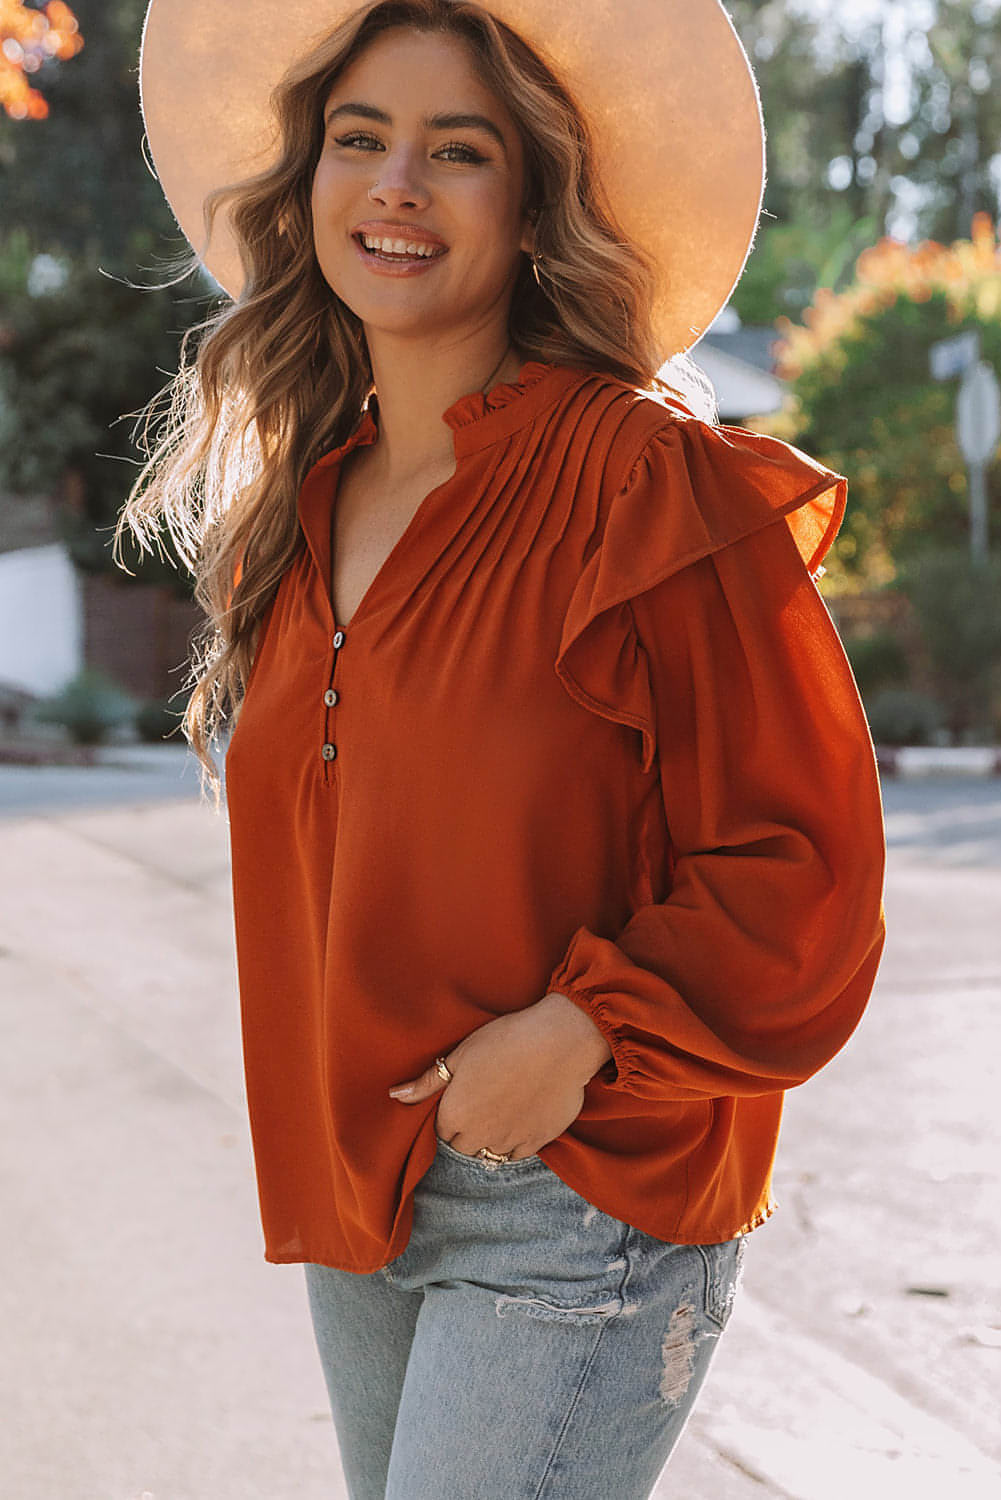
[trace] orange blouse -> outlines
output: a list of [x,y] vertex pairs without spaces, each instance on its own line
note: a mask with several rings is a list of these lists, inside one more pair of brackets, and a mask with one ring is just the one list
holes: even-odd
[[378,436],[373,401],[348,441],[316,462],[301,487],[298,515],[304,540],[271,601],[225,764],[247,1091],[267,1261],[311,1261],[367,1273],[397,1257],[409,1241],[414,1187],[433,1161],[438,1097],[403,1107],[386,1093],[489,1020],[558,990],[593,1017],[614,1054],[590,1081],[578,1119],[538,1153],[558,1176],[600,1209],[669,1242],[714,1242],[751,1230],[772,1212],[770,1180],[784,1090],[803,1082],[843,1047],[867,1003],[882,948],[883,821],[872,744],[844,651],[811,576],[834,538],[846,500],[846,480],[780,440],[702,421],[607,376],[529,361],[516,382],[460,399],[442,416],[455,438],[456,473],[425,498],[348,623],[333,620],[329,594],[331,513],[344,454]]

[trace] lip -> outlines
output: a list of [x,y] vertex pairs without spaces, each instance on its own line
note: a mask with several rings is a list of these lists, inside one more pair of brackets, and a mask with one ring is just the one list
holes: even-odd
[[[416,226],[399,224],[395,225],[374,221],[359,226],[353,231],[351,236],[357,255],[366,268],[376,274],[392,277],[408,277],[425,274],[446,257],[448,248],[440,237]],[[430,258],[415,258],[408,262],[395,263],[383,260],[366,249],[359,237],[362,232],[404,238],[426,244],[440,246],[444,253]]]
[[389,221],[374,220],[360,222],[351,232],[354,239],[363,232],[368,234],[404,238],[447,248],[445,241],[437,234],[420,225],[398,221]]

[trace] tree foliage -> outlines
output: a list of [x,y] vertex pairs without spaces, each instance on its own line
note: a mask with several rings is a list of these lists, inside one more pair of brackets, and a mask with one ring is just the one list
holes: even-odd
[[[935,382],[929,370],[929,350],[935,341],[969,329],[980,329],[984,359],[1001,368],[1001,254],[990,219],[984,214],[975,217],[970,239],[944,245],[928,241],[912,247],[885,237],[858,258],[851,284],[839,293],[820,288],[801,325],[779,318],[778,364],[791,393],[781,414],[753,423],[814,453],[849,478],[852,500],[830,568],[833,581],[843,586],[884,583],[895,577],[898,567],[928,549],[966,545],[969,528],[965,464],[956,439],[955,410],[958,380]],[[988,473],[991,530],[996,540],[1001,526],[1001,474],[996,463]]]
[[0,106],[12,120],[45,119],[49,111],[45,96],[32,84],[55,60],[66,61],[77,55],[84,43],[75,14],[64,0],[47,0],[43,5],[28,4],[23,0],[0,0]]
[[[110,531],[139,464],[130,417],[162,389],[176,367],[179,341],[184,330],[208,315],[207,299],[178,288],[138,291],[121,281],[75,263],[49,285],[30,290],[30,278],[38,263],[25,236],[14,235],[0,258],[0,493],[55,496],[65,536],[77,565],[89,570],[113,570]],[[144,581],[172,580],[184,594],[187,580],[146,557],[140,562]],[[148,247],[148,241],[136,240],[132,253],[140,256]],[[178,563],[165,536],[165,553]],[[126,549],[132,567],[140,560]]]
[[0,118],[0,193],[5,231],[21,226],[29,229],[37,250],[70,256],[133,280],[144,267],[135,263],[133,238],[139,229],[153,237],[142,244],[154,257],[174,254],[185,246],[158,184],[143,157],[138,81],[139,48],[145,0],[101,0],[80,13],[87,44],[70,65],[58,66],[38,79],[49,105],[48,118],[26,122]]
[[725,0],[758,79],[767,134],[767,180],[758,239],[732,301],[743,322],[760,323],[782,314],[798,319],[819,286],[839,292],[850,280],[858,251],[887,235],[912,242],[927,239],[945,242],[968,233],[974,212],[1001,215],[1001,176],[996,148],[1001,137],[1001,92],[990,82],[1001,76],[1001,11],[998,0],[896,0],[869,26],[850,28],[847,11],[832,0],[793,4],[786,0]]
[[1001,728],[991,723],[992,703],[1001,709],[996,690],[1001,687],[1001,561],[997,557],[972,560],[966,547],[928,549],[911,559],[902,568],[899,583],[915,609],[950,728],[957,737],[989,737]]

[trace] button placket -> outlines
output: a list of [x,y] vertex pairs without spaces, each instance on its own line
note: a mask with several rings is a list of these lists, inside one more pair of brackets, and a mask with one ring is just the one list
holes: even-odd
[[[325,728],[329,736],[330,730],[330,710],[340,702],[340,691],[331,685],[323,692],[323,702],[327,711],[325,715]],[[324,766],[324,780],[329,781],[329,764],[336,759],[338,752],[336,744],[328,738],[321,746],[320,753]],[[345,640],[345,632],[339,628],[332,637],[332,643],[334,654],[331,669],[331,683],[336,674],[339,655]]]

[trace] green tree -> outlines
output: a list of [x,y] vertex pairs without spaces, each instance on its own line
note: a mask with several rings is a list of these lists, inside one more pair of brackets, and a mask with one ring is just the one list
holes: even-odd
[[138,229],[154,235],[147,249],[155,273],[146,279],[159,280],[154,257],[174,254],[185,246],[156,180],[144,161],[138,86],[139,49],[145,0],[103,0],[98,4],[76,6],[86,45],[72,64],[58,67],[38,83],[50,105],[49,118],[24,122],[0,118],[0,195],[6,232],[20,225],[29,228],[38,251],[66,254],[112,273],[137,278],[132,239]]
[[909,39],[922,63],[915,71],[912,116],[897,134],[897,147],[904,152],[904,162],[897,166],[927,197],[920,228],[928,238],[947,239],[967,234],[974,212],[985,211],[998,218],[999,195],[997,178],[992,172],[1001,135],[1001,93],[996,86],[1001,73],[1001,13],[996,0],[936,0],[937,20],[926,33],[914,26]]
[[1001,666],[1001,560],[997,558],[972,560],[967,547],[933,548],[908,560],[900,571],[899,586],[912,603],[939,688],[939,692],[952,732],[961,739],[990,740],[1001,728],[1001,723],[992,724],[992,704],[998,703],[999,673]]
[[923,238],[949,240],[967,233],[975,211],[998,217],[1001,207],[995,153],[1001,134],[1001,93],[988,83],[1001,75],[1001,12],[996,0],[888,0],[878,21],[859,29],[833,0],[727,0],[727,7],[758,77],[767,132],[767,181],[758,239],[732,301],[744,322],[767,322],[780,315],[798,318],[820,287],[840,291],[850,282],[853,263],[861,249],[887,234],[917,242]]
[[[839,293],[819,291],[801,326],[780,318],[779,370],[789,383],[789,398],[782,413],[752,424],[803,446],[849,478],[852,500],[830,567],[832,584],[844,587],[880,585],[893,579],[898,569],[928,550],[966,546],[969,528],[965,465],[957,444],[954,424],[957,381],[935,382],[928,367],[931,343],[966,329],[979,328],[984,358],[1001,369],[1001,252],[986,214],[976,216],[971,240],[909,247],[886,237],[859,257],[851,284]],[[996,543],[1001,530],[1001,472],[996,462],[988,475],[991,532]]]
[[[27,235],[18,231],[0,251],[0,492],[9,496],[46,494],[54,498],[63,533],[77,566],[94,571],[118,571],[111,555],[112,528],[141,458],[132,438],[134,414],[165,386],[165,377],[176,369],[179,340],[184,330],[208,315],[208,299],[179,287],[140,292],[120,279],[102,275],[88,266],[48,259],[55,273],[48,287],[30,288],[39,263]],[[127,564],[146,582],[169,581],[182,596],[190,589],[165,532],[163,539],[165,563],[125,546]],[[138,258],[149,251],[149,236],[129,242],[127,253]]]
[[[71,63],[36,76],[51,106],[48,118],[28,121],[0,120],[0,184],[5,236],[0,245],[0,489],[14,504],[18,495],[46,493],[55,499],[61,526],[78,566],[121,574],[111,558],[111,530],[140,461],[129,417],[162,388],[177,365],[182,332],[208,314],[217,291],[209,277],[197,274],[171,289],[169,260],[187,246],[143,154],[138,85],[139,47],[146,0],[105,0],[101,5],[77,6],[87,45]],[[125,558],[143,582],[169,580],[182,595],[190,590],[187,576],[126,546]],[[168,537],[164,536],[164,554],[174,557]]]

